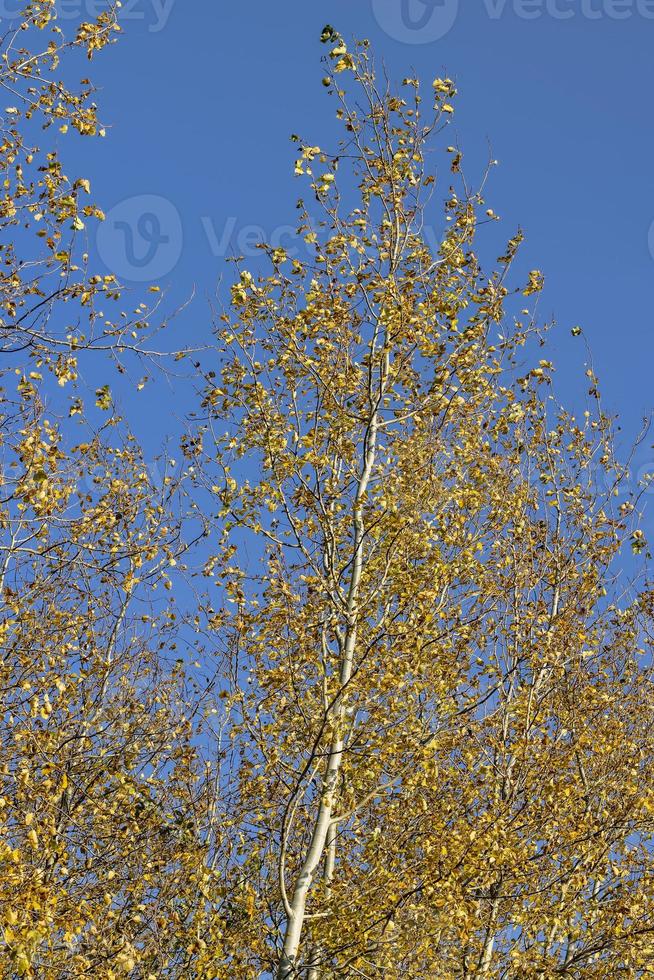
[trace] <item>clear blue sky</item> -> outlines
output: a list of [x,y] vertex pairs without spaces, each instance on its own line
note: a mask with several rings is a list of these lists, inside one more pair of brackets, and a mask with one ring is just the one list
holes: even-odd
[[[654,262],[647,239],[654,216],[654,130],[651,119],[651,94],[654,90],[654,0],[424,0],[338,0],[327,5],[298,0],[225,3],[214,0],[124,0],[122,40],[93,63],[93,76],[102,88],[99,99],[110,132],[102,145],[80,144],[80,165],[93,179],[95,198],[123,224],[121,233],[99,242],[101,256],[125,276],[126,238],[133,234],[134,276],[171,284],[171,297],[181,298],[195,286],[199,296],[179,324],[191,340],[206,341],[209,332],[205,297],[213,292],[220,274],[231,275],[220,253],[248,251],[248,226],[261,226],[269,236],[293,222],[300,188],[292,176],[292,131],[327,146],[333,129],[333,105],[322,87],[320,31],[327,20],[347,38],[368,37],[394,79],[415,70],[426,83],[445,71],[456,80],[459,92],[453,131],[465,151],[467,177],[480,175],[490,144],[501,166],[494,170],[487,200],[502,218],[507,239],[520,223],[526,232],[525,263],[547,275],[540,309],[544,319],[554,318],[559,326],[550,336],[552,357],[559,369],[559,395],[577,404],[572,392],[583,383],[584,344],[571,338],[570,327],[581,324],[592,348],[607,410],[620,412],[630,435],[654,406],[652,307]],[[141,424],[161,433],[160,394],[152,388]],[[654,433],[636,455],[635,470],[654,469]],[[143,211],[155,214],[140,229],[153,244],[151,261],[137,225]],[[646,524],[654,527],[653,496]],[[83,6],[93,0],[65,0]]]

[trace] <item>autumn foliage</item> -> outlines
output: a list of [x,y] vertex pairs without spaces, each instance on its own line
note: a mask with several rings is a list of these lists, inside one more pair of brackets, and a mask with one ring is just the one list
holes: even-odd
[[[425,96],[414,77],[395,87],[376,77],[368,49],[325,27],[325,89],[344,131],[341,145],[328,150],[297,137],[295,175],[304,184],[298,231],[307,244],[307,259],[268,246],[252,270],[236,259],[232,291],[214,325],[214,342],[194,368],[203,393],[179,446],[182,468],[160,459],[157,480],[106,386],[94,394],[107,423],[91,425],[81,381],[85,357],[106,359],[108,371],[144,357],[158,306],[107,318],[107,300],[120,311],[122,287],[111,275],[93,273],[81,244],[86,223],[103,219],[85,178],[68,179],[54,152],[32,148],[30,119],[100,137],[87,82],[74,94],[57,78],[58,62],[72,44],[93,53],[110,39],[116,22],[111,9],[66,41],[51,18],[52,2],[27,7],[24,31],[4,37],[3,78],[17,101],[3,127],[3,228],[13,233],[0,280],[3,353],[2,570],[0,784],[0,976],[9,977],[252,978],[452,978],[642,977],[654,959],[651,856],[654,821],[651,655],[654,597],[643,562],[648,548],[638,525],[639,492],[629,492],[591,369],[587,410],[576,417],[551,398],[553,370],[535,311],[544,276],[516,272],[522,234],[516,231],[489,272],[474,243],[496,229],[496,214],[464,178],[462,153],[444,135],[457,93],[452,79],[437,78]],[[447,156],[450,177],[436,181],[426,161],[433,144]],[[424,228],[442,202],[444,230],[435,249]]]

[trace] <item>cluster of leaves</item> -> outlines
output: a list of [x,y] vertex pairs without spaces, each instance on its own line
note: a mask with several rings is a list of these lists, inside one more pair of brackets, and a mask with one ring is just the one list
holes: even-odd
[[[91,81],[85,77],[75,89],[65,81],[80,52],[91,56],[110,43],[118,28],[116,3],[109,3],[93,22],[80,23],[69,38],[56,18],[56,0],[42,0],[28,5],[14,26],[8,25],[3,36],[0,80],[7,105],[0,109],[0,169],[4,176],[0,208],[0,350],[4,355],[27,352],[51,372],[62,386],[77,377],[78,352],[92,348],[105,351],[107,356],[118,360],[123,352],[141,350],[150,331],[146,304],[133,311],[115,310],[120,298],[120,286],[113,274],[95,274],[89,267],[87,236],[106,215],[92,200],[90,181],[85,176],[70,177],[56,145],[67,132],[89,138],[104,137]],[[42,132],[56,129],[57,137],[42,145]]]

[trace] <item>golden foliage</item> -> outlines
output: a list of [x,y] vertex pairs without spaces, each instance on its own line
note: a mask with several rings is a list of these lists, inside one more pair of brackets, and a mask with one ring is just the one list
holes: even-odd
[[[202,433],[206,487],[221,509],[222,552],[206,569],[234,610],[216,628],[230,635],[234,654],[229,698],[239,750],[239,822],[248,845],[243,859],[277,976],[397,978],[640,976],[653,958],[651,883],[652,786],[651,591],[619,593],[612,568],[629,530],[613,501],[624,474],[612,458],[610,420],[602,413],[594,379],[589,410],[582,421],[547,405],[553,365],[542,357],[533,311],[517,306],[544,286],[541,272],[531,272],[527,284],[508,285],[521,234],[511,240],[495,271],[485,274],[472,246],[480,221],[497,217],[461,177],[461,153],[450,146],[455,187],[440,187],[425,167],[426,146],[453,108],[454,86],[448,78],[434,81],[434,109],[423,106],[417,81],[406,78],[402,97],[377,86],[365,43],[352,51],[326,28],[329,91],[347,133],[334,155],[303,141],[295,172],[309,181],[317,206],[301,206],[300,230],[311,254],[305,262],[266,248],[272,271],[259,278],[240,266],[231,305],[216,326],[221,365],[208,379],[204,405],[217,422]],[[436,251],[425,241],[434,190],[445,198],[446,230]]]
[[[625,472],[614,460],[611,429],[591,370],[588,411],[578,420],[551,400],[552,368],[531,306],[545,282],[537,269],[522,283],[510,282],[523,234],[516,232],[489,273],[473,248],[480,225],[499,220],[463,175],[461,150],[448,146],[452,185],[442,187],[426,165],[427,151],[455,110],[453,80],[436,78],[425,106],[417,79],[406,78],[398,94],[375,78],[366,43],[351,47],[328,25],[323,84],[345,132],[335,154],[299,138],[295,174],[309,183],[311,204],[299,203],[304,260],[264,245],[265,274],[238,266],[229,306],[216,323],[216,363],[203,368],[203,419],[182,439],[183,468],[163,459],[155,480],[127,426],[116,416],[110,384],[93,385],[104,423],[94,429],[78,382],[80,350],[102,350],[114,362],[142,350],[147,310],[107,320],[96,304],[121,296],[115,279],[93,275],[77,242],[88,220],[102,219],[85,178],[69,180],[57,155],[27,145],[30,118],[89,136],[101,133],[88,81],[72,93],[58,76],[59,59],[72,46],[92,54],[108,42],[116,25],[113,8],[65,40],[46,1],[29,5],[20,39],[49,39],[29,49],[9,36],[0,72],[14,99],[0,152],[6,179],[0,221],[16,242],[2,248],[2,337],[16,373],[4,376],[0,567],[3,724],[0,734],[0,977],[191,978],[522,978],[646,976],[653,960],[651,861],[654,814],[651,665],[653,591],[643,580],[624,586],[618,578],[623,544],[646,554],[635,496],[619,501]],[[435,247],[425,233],[437,197],[445,207],[444,233]],[[50,395],[70,385],[65,422]]]

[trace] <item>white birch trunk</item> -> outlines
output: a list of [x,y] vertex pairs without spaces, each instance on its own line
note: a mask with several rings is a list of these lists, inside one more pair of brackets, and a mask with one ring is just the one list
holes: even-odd
[[[308,894],[326,850],[332,825],[336,789],[343,758],[345,713],[342,694],[351,679],[353,662],[357,639],[358,600],[363,566],[363,543],[365,532],[363,513],[364,500],[369,484],[375,461],[378,433],[378,408],[384,391],[388,368],[388,354],[384,353],[380,369],[379,390],[373,393],[371,376],[370,381],[371,414],[364,444],[364,463],[353,506],[354,537],[353,542],[353,563],[347,599],[347,627],[343,649],[339,681],[341,693],[335,702],[336,718],[335,734],[331,743],[326,773],[322,781],[321,799],[310,844],[296,881],[287,918],[282,955],[277,980],[287,980],[298,977],[297,960],[305,918]],[[330,872],[333,876],[333,858]],[[374,338],[370,348],[374,350]]]

